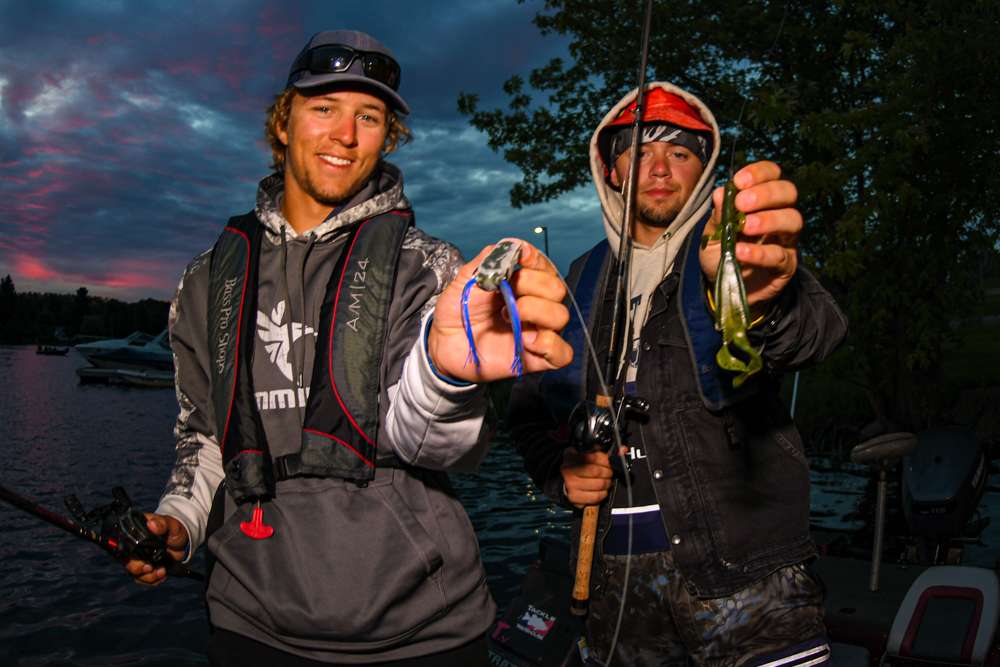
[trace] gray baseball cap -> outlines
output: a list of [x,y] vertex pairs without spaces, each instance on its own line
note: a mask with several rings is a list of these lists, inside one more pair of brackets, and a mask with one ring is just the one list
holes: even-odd
[[394,110],[407,115],[411,110],[397,91],[400,81],[400,67],[389,49],[368,34],[350,30],[336,30],[316,33],[297,56],[290,69],[286,89],[293,86],[303,92],[330,84],[351,83],[367,89],[384,100]]

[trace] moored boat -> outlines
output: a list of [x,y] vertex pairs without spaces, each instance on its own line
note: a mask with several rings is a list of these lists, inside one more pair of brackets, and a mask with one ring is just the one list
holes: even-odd
[[168,332],[165,330],[155,337],[138,331],[123,339],[109,339],[75,345],[75,349],[89,362],[95,367],[113,369],[135,369],[144,370],[149,369],[173,372],[173,356],[169,346]]
[[66,356],[70,348],[68,347],[60,347],[40,344],[36,346],[36,354],[51,356]]
[[174,387],[174,375],[172,370],[168,371],[153,369],[82,367],[75,370],[82,384],[113,384],[140,387],[150,387],[155,388]]

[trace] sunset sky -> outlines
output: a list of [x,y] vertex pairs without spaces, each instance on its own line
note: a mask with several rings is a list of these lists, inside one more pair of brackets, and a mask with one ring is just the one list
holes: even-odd
[[554,202],[517,211],[509,207],[508,190],[519,173],[486,146],[486,138],[456,112],[459,91],[480,93],[483,109],[504,104],[501,82],[565,53],[565,40],[541,36],[530,20],[544,6],[540,0],[365,1],[314,0],[302,3],[266,0],[186,2],[134,0],[0,1],[0,276],[11,274],[18,291],[71,292],[84,285],[92,294],[129,300],[170,297],[185,263],[211,245],[228,217],[251,209],[257,182],[268,173],[269,156],[262,135],[264,111],[284,83],[290,61],[314,31],[349,27],[374,34],[394,51],[402,66],[401,92],[413,110],[409,122],[416,139],[391,159],[403,169],[407,192],[422,228],[457,245],[468,256],[504,235],[542,241],[531,229],[538,224],[548,225],[551,254],[561,269],[602,235],[598,204],[591,188],[582,188]]

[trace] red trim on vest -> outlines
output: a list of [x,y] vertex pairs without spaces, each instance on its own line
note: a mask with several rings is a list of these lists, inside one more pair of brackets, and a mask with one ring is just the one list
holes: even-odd
[[348,443],[331,434],[329,434],[310,428],[303,428],[303,431],[306,432],[330,439],[343,446],[349,449],[369,467],[374,468],[374,463],[369,460]]
[[[370,222],[371,218],[361,223],[357,232],[352,239],[351,245],[347,252],[339,281],[338,282],[331,320],[329,336],[328,365],[328,371],[331,388],[338,403],[351,424],[360,436],[369,444],[374,446],[374,442],[362,431],[342,400],[337,387],[332,366],[334,357],[333,353],[334,335],[340,295],[343,281],[348,269],[353,250],[364,226]],[[369,462],[358,454],[367,464]]]
[[961,652],[960,658],[965,661],[971,660],[976,637],[981,620],[984,601],[982,591],[977,588],[949,586],[930,586],[921,593],[900,647],[900,656],[907,657],[912,657],[912,647],[930,599],[936,597],[965,599],[974,601],[976,606],[974,618],[967,631]]
[[224,430],[219,443],[220,451],[224,451],[224,446],[228,433],[229,424],[236,395],[236,388],[239,376],[239,342],[241,338],[242,316],[248,280],[251,257],[251,244],[247,235],[242,231],[233,227],[227,226],[223,230],[240,235],[246,243],[247,247],[244,280],[241,293],[240,306],[237,321],[236,345],[233,346],[234,350],[233,369],[234,369],[230,403],[228,408]]

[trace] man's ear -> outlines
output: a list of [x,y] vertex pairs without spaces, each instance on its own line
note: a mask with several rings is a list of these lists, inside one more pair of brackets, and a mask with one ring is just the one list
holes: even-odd
[[276,135],[281,143],[286,147],[288,146],[287,120],[285,123],[277,125],[276,130]]
[[622,184],[617,172],[617,168],[613,168],[610,170],[609,181],[616,189],[621,190],[622,188]]

